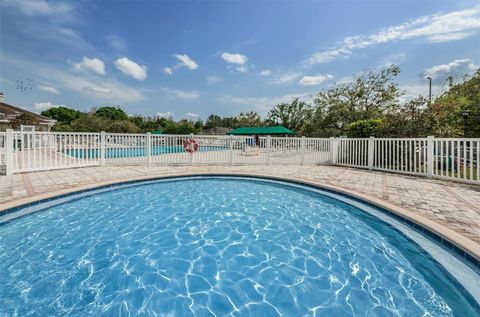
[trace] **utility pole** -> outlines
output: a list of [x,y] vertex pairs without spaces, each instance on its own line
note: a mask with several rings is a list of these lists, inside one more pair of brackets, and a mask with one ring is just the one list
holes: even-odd
[[429,81],[429,104],[431,104],[432,96],[432,79],[429,75],[427,78]]

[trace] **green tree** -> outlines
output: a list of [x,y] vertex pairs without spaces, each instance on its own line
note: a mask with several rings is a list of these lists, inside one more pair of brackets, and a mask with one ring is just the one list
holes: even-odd
[[223,127],[230,128],[238,128],[239,126],[238,118],[236,117],[224,117],[223,119],[222,117],[222,122],[221,126]]
[[257,112],[251,111],[249,112],[241,112],[239,116],[238,117],[238,125],[241,127],[251,127],[262,126],[263,124],[262,120],[260,116]]
[[142,116],[136,115],[128,118],[129,122],[130,121],[138,127],[138,128],[143,129],[144,127],[147,123]]
[[313,112],[311,106],[302,101],[301,102],[298,98],[294,98],[291,103],[282,103],[277,105],[269,111],[268,115],[267,120],[273,124],[277,125],[281,125],[285,127],[301,134],[304,126],[310,122]]
[[55,120],[60,123],[69,124],[79,116],[80,112],[76,110],[62,106],[58,107],[56,107],[45,110],[41,112],[41,115],[51,118]]
[[19,130],[22,125],[37,126],[39,125],[39,121],[37,119],[33,114],[27,113],[23,113],[11,120],[11,127],[15,130]]
[[451,77],[449,83],[449,89],[435,100],[429,108],[434,115],[435,134],[439,136],[448,137],[464,137],[464,120],[462,114],[463,111],[468,111],[469,115],[467,121],[466,131],[467,133],[466,137],[480,137],[480,69],[470,76],[466,76],[462,82],[456,84]]
[[219,115],[213,114],[211,114],[207,119],[207,120],[205,123],[205,129],[214,129],[222,126],[222,119]]
[[392,112],[387,114],[378,128],[378,136],[385,137],[424,137],[434,134],[434,115],[428,107],[428,100],[421,96],[420,96],[403,104],[398,111]]
[[87,113],[82,113],[78,118],[71,122],[71,127],[72,131],[79,132],[94,132],[107,131],[110,121],[103,118],[96,117],[91,115]]
[[73,131],[71,124],[64,123],[60,122],[58,122],[52,127],[52,131],[57,132],[69,132]]
[[329,129],[334,129],[340,135],[346,132],[350,123],[360,120],[373,119],[381,118],[385,114],[398,108],[398,99],[400,92],[397,84],[392,81],[399,74],[400,70],[397,66],[393,65],[377,73],[370,71],[366,71],[358,76],[355,76],[352,82],[338,85],[325,91],[319,93],[314,100],[316,107],[314,117],[315,122],[313,124],[324,130]]
[[185,119],[181,120],[177,123],[175,134],[189,134],[197,132],[192,122]]
[[140,132],[140,128],[132,122],[127,120],[123,120],[119,121],[111,121],[106,130],[106,132],[115,133],[138,133]]
[[105,106],[106,107],[101,107],[96,109],[94,113],[95,116],[98,117],[111,120],[127,120],[128,118],[127,114],[120,108],[119,107]]
[[200,132],[202,129],[204,125],[202,120],[197,120],[196,122],[195,120],[194,126],[196,133]]

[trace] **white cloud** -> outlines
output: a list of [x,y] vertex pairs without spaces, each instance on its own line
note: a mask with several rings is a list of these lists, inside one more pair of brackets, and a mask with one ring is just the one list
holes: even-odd
[[40,102],[38,103],[34,103],[34,109],[41,112],[42,111],[52,108],[59,107],[64,106],[62,107],[67,107],[64,105],[55,105],[50,102]]
[[[76,77],[72,78],[67,77],[63,78],[60,78],[66,86],[73,90],[85,93],[86,95],[95,100],[96,98],[106,100],[115,103],[122,103],[135,102],[144,99],[142,92],[134,88],[122,84],[116,81],[112,80],[100,82],[83,79]],[[76,78],[78,82],[73,82]]]
[[22,24],[22,31],[39,40],[44,41],[43,52],[48,52],[48,50],[55,50],[56,47],[60,47],[65,48],[69,47],[81,52],[96,49],[91,44],[84,39],[80,32],[63,26],[58,23],[43,23],[36,19],[29,19],[28,21]]
[[185,67],[191,70],[194,70],[198,68],[199,66],[196,62],[187,55],[185,54],[174,54],[174,56],[180,63],[176,66],[179,67]]
[[313,54],[306,62],[306,64],[311,65],[317,64],[326,63],[341,57],[346,57],[350,55],[351,51],[345,48],[332,48],[332,49],[325,51]]
[[147,77],[147,67],[142,65],[137,64],[136,62],[132,61],[126,57],[123,57],[116,60],[115,65],[121,72],[128,76],[130,76],[137,80],[144,81]]
[[238,72],[243,73],[245,73],[249,71],[249,69],[247,65],[241,65],[243,66],[239,66],[235,68]]
[[73,74],[55,66],[20,58],[17,55],[2,51],[2,63],[6,64],[36,81],[49,83],[57,88],[61,88],[80,93],[93,102],[105,101],[110,103],[121,104],[138,101],[144,99],[142,91],[123,84],[113,79],[109,79],[104,77],[98,77],[84,76],[81,74]]
[[166,113],[157,112],[156,115],[156,117],[170,119],[173,117],[173,113],[171,112],[164,112]]
[[222,81],[222,78],[218,76],[212,75],[213,76],[208,76],[207,78],[207,82],[210,86],[211,85],[218,83]]
[[82,87],[81,90],[88,92],[92,92],[106,94],[110,93],[111,90],[108,88],[101,86],[94,85],[90,84],[89,84]]
[[187,116],[195,118],[197,118],[200,116],[198,114],[190,112],[185,113]]
[[87,57],[84,56],[81,62],[72,64],[76,70],[83,71],[88,71],[101,75],[105,75],[105,65],[103,61],[97,58],[93,58],[91,59]]
[[4,3],[13,7],[19,10],[26,15],[31,16],[41,15],[44,16],[56,16],[62,17],[62,16],[71,14],[74,9],[69,3],[63,2],[57,2],[41,0],[4,0]]
[[39,90],[51,93],[58,94],[59,94],[59,92],[55,87],[43,85],[39,85],[37,86]]
[[287,71],[286,73],[280,74],[274,78],[271,82],[273,84],[285,84],[293,81],[300,77],[302,74],[298,72],[294,71]]
[[299,82],[300,85],[307,86],[319,85],[325,81],[332,79],[334,77],[330,74],[317,74],[319,75],[311,76],[303,76],[303,77]]
[[110,45],[111,46],[116,49],[119,50],[124,50],[126,47],[126,41],[122,38],[114,34],[109,34],[111,35],[107,35],[105,38]]
[[163,88],[162,90],[169,96],[175,98],[187,100],[191,100],[196,99],[200,96],[199,92],[194,90],[190,91],[185,91],[169,88]]
[[474,8],[442,14],[437,14],[421,17],[404,23],[399,25],[386,27],[370,35],[361,35],[346,37],[337,45],[327,50],[313,54],[310,58],[305,61],[306,66],[328,62],[340,58],[345,58],[351,55],[354,50],[370,47],[385,43],[402,40],[418,39],[433,43],[464,39],[474,34],[480,30],[480,5]]
[[168,67],[164,67],[163,70],[164,73],[168,75],[172,75],[173,74],[172,69],[173,68]]
[[272,74],[271,70],[267,69],[263,70],[259,73],[261,76],[270,76]]
[[247,56],[237,53],[229,53],[225,52],[221,54],[221,58],[226,62],[230,64],[243,65],[247,62],[248,59]]
[[455,76],[456,75],[461,76],[469,74],[478,69],[480,66],[473,63],[472,59],[463,59],[459,60],[455,60],[447,64],[437,65],[427,69],[423,71],[424,78],[429,76],[433,79],[445,79],[451,75]]
[[73,1],[29,0],[0,0],[0,11],[15,10],[27,17],[16,17],[15,20],[22,25],[18,30],[32,38],[44,42],[42,48],[42,53],[47,54],[52,50],[54,51],[61,47],[64,52],[70,47],[82,52],[89,51],[95,48],[86,41],[79,32],[71,28],[72,25],[79,25],[81,22],[77,8],[77,3]]
[[398,65],[404,61],[407,57],[407,55],[405,53],[401,52],[402,53],[397,53],[389,55],[382,60],[379,66],[380,66],[381,68],[388,67],[393,64],[394,65]]

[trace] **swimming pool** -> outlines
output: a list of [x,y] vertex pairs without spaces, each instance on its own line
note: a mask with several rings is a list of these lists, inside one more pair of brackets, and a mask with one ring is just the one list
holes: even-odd
[[[131,147],[129,148],[106,148],[105,153],[106,158],[117,158],[140,157],[146,156],[146,151],[145,147]],[[100,158],[100,149],[71,149],[64,152],[68,155],[77,158]],[[150,155],[155,156],[163,154],[176,153],[185,153],[184,147],[180,145],[178,146],[152,146],[150,150]],[[198,151],[200,152],[213,151],[226,150],[226,147],[218,146],[200,146]]]
[[[77,198],[0,226],[0,307],[5,315],[126,315],[221,316],[232,314],[236,316],[423,316],[475,316],[479,307],[477,302],[453,276],[417,244],[392,225],[353,205],[337,199],[329,193],[284,183],[252,179],[204,177],[157,181],[127,185]],[[478,275],[471,275],[474,282]]]

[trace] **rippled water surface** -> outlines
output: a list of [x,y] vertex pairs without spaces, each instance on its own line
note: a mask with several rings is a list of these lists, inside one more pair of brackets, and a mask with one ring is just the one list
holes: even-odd
[[309,190],[255,180],[206,178],[160,182],[115,190],[72,201],[0,226],[0,311],[2,315],[37,316],[61,315],[118,316],[138,315],[143,316],[336,316],[474,316],[476,312],[464,293],[422,250],[392,228],[357,208]]

